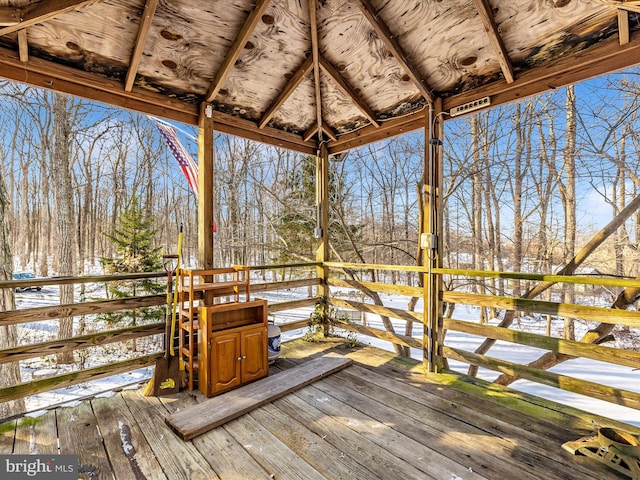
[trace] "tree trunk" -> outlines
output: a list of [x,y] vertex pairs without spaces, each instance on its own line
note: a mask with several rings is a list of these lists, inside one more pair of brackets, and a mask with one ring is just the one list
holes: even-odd
[[[557,273],[557,275],[573,275],[577,268],[587,259],[589,255],[617,230],[619,226],[625,222],[640,206],[640,196],[638,196],[618,215],[606,226],[594,235],[584,247],[561,269]],[[537,285],[525,293],[521,298],[532,299],[544,292],[557,282],[542,282]],[[487,338],[482,343],[474,352],[478,354],[484,354],[494,345],[496,340]],[[513,323],[515,311],[511,310],[506,312],[503,320],[499,323],[498,327],[507,328]],[[468,372],[469,375],[474,376],[477,374],[478,366],[471,365]]]
[[[53,94],[53,149],[52,154],[53,182],[56,186],[54,193],[56,208],[56,220],[59,264],[59,275],[64,276],[73,275],[75,266],[74,255],[75,251],[73,242],[76,232],[74,225],[74,200],[73,196],[70,147],[71,127],[71,121],[67,96],[59,94]],[[73,317],[60,318],[58,338],[68,338],[73,336]],[[60,305],[74,303],[73,284],[60,286]],[[73,352],[65,352],[57,355],[58,363],[73,363]]]
[[[8,222],[9,211],[4,179],[0,172],[0,280],[11,280],[13,268],[12,269],[13,258],[9,239]],[[0,386],[12,386],[21,383],[21,375],[18,361],[9,363],[0,364]],[[18,333],[16,325],[2,325],[0,329],[0,349],[12,348],[18,346]],[[5,418],[25,411],[24,399],[20,399],[15,401],[0,403],[0,418]],[[15,297],[12,289],[0,289],[0,311],[15,310]]]

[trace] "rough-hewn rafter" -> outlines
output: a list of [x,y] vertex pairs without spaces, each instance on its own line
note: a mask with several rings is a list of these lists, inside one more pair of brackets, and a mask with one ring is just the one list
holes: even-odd
[[[305,142],[310,140],[318,131],[318,127],[317,124],[313,124],[308,130],[303,133],[303,139]],[[322,127],[323,133],[327,135],[331,141],[337,141],[337,135],[334,130],[325,123]]]
[[320,65],[323,70],[334,82],[351,100],[372,124],[378,128],[379,124],[375,118],[375,114],[369,106],[355,91],[338,71],[322,56],[320,56]]
[[28,50],[28,41],[26,28],[18,31],[18,47],[19,57],[21,61],[26,63],[29,59]]
[[313,62],[312,57],[308,57],[300,66],[285,86],[278,96],[267,109],[258,124],[258,128],[264,128],[276,112],[289,97],[311,70],[313,66]]
[[514,80],[514,76],[513,69],[503,42],[500,36],[498,28],[491,10],[491,7],[488,0],[475,0],[476,7],[482,20],[489,39],[497,55],[504,76],[507,83],[512,83]]
[[397,40],[396,36],[392,34],[386,24],[380,19],[375,10],[368,0],[359,0],[357,2],[365,16],[387,48],[394,56],[409,76],[420,92],[429,103],[433,103],[434,98],[431,91],[417,69],[407,60],[407,56]]
[[[34,57],[27,63],[20,62],[16,52],[0,47],[0,69],[3,78],[28,83],[37,87],[53,90],[164,118],[192,125],[198,125],[198,112],[196,106],[140,89],[134,88],[131,93],[123,90],[121,82],[106,79],[102,76],[81,71]],[[317,148],[313,142],[305,142],[301,136],[267,127],[259,130],[256,123],[216,111],[214,122],[216,131],[230,134],[307,154],[314,154]]]
[[64,14],[93,4],[98,3],[103,0],[48,0],[30,5],[20,10],[19,23],[5,27],[0,29],[0,36],[15,32],[19,30],[33,25],[37,23],[41,23]]
[[322,142],[323,138],[322,115],[322,98],[320,88],[319,50],[318,43],[317,21],[316,2],[315,0],[309,0],[311,40],[311,44],[313,67],[314,80],[315,98],[315,108],[319,142]]
[[620,46],[629,43],[630,39],[629,20],[629,16],[628,11],[620,9],[618,11],[618,32]]
[[133,51],[125,82],[125,90],[130,92],[133,86],[140,62],[142,54],[159,0],[147,0],[145,5]]
[[[448,112],[451,108],[485,96],[491,97],[491,106],[512,102],[553,89],[635,65],[640,64],[640,41],[635,40],[621,47],[617,38],[611,38],[588,51],[574,54],[553,64],[523,73],[511,85],[502,80],[477,89],[445,99],[443,103],[443,109]],[[425,113],[424,109],[407,116],[390,120],[384,123],[377,129],[370,126],[341,136],[337,141],[329,144],[329,153],[334,154],[384,139],[412,131],[423,127]]]
[[257,0],[255,8],[251,11],[218,71],[215,76],[214,80],[209,88],[204,101],[208,103],[212,102],[223,84],[241,53],[248,39],[256,28],[258,22],[268,6],[270,0]]
[[0,7],[0,26],[10,26],[18,24],[20,21],[20,9],[13,7]]

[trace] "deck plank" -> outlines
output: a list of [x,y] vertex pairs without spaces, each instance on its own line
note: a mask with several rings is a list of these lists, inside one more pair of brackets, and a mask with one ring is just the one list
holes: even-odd
[[116,480],[168,480],[160,464],[153,453],[134,417],[129,410],[121,394],[117,394],[113,397],[93,399],[91,403],[96,416],[105,447],[112,466]]
[[223,429],[233,436],[264,469],[273,473],[275,479],[288,480],[326,480],[324,476],[305,461],[252,418],[248,415],[244,415],[224,425]]
[[16,431],[16,427],[17,421],[14,419],[0,424],[0,454],[12,454],[15,440]]
[[93,479],[112,478],[113,474],[97,425],[96,419],[88,401],[84,401],[73,407],[60,408],[56,411],[60,449],[60,453],[64,455],[79,455],[79,473],[83,474],[83,478]]
[[144,433],[145,437],[155,456],[161,462],[165,475],[172,480],[208,480],[220,478],[202,455],[192,443],[185,442],[175,436],[171,430],[165,425],[164,419],[169,413],[160,401],[156,398],[143,396],[141,390],[129,390],[121,393],[131,413]]
[[395,422],[401,420],[400,414],[384,415],[384,423],[369,415],[362,413],[355,408],[337,399],[334,392],[330,393],[318,386],[312,385],[296,392],[295,394],[328,415],[333,416],[350,428],[379,446],[388,450],[399,458],[403,459],[422,471],[424,475],[439,479],[456,477],[466,480],[487,478],[480,474],[469,470],[468,465],[463,465],[454,461],[437,451],[433,450],[389,427]]
[[38,417],[29,420],[28,424],[21,424],[19,421],[15,434],[15,442],[13,452],[15,454],[26,454],[30,455],[41,454],[58,454],[56,416],[56,412],[51,410]]
[[166,422],[181,438],[188,440],[225,423],[250,411],[335,372],[351,365],[352,360],[337,356],[324,356],[307,362],[296,368],[258,380],[252,383],[212,398],[196,406],[171,415],[166,418]]
[[[408,399],[401,394],[402,386],[398,385],[399,393],[383,390],[378,387],[371,388],[364,382],[343,377],[328,379],[315,387],[317,388],[364,413],[383,422],[387,417],[392,419],[392,428],[427,447],[434,445],[447,446],[438,450],[449,458],[488,478],[508,478],[512,472],[518,470],[520,480],[538,480],[542,478],[561,478],[565,480],[580,480],[584,478],[583,474],[556,463],[537,453],[521,448],[517,443],[495,436],[459,420],[441,414],[426,406]],[[348,389],[336,388],[341,384],[350,385]],[[535,471],[544,471],[544,477],[537,475]]]
[[365,465],[367,470],[373,472],[373,478],[378,477],[386,479],[395,478],[415,479],[420,478],[435,478],[425,474],[421,471],[370,440],[360,435],[342,422],[309,404],[297,395],[293,394],[278,400],[274,404],[290,416],[306,426],[311,430],[344,454],[358,459],[359,462]]
[[[253,410],[188,442],[179,439],[165,423],[165,417],[211,401],[198,392],[184,392],[160,398],[142,396],[142,390],[127,391],[110,398],[87,400],[72,408],[59,408],[44,415],[38,423],[16,427],[16,420],[5,423],[7,430],[0,434],[0,453],[50,453],[57,431],[61,453],[78,454],[85,473],[80,478],[114,478],[118,480],[247,479],[334,478],[471,480],[517,477],[521,480],[560,478],[564,480],[591,479],[621,479],[626,477],[591,458],[571,455],[560,449],[561,444],[593,429],[592,419],[600,425],[626,429],[623,424],[504,387],[498,387],[461,374],[425,375],[421,364],[372,347],[346,348],[340,340],[310,343],[299,341],[287,345],[276,364],[270,367],[271,377],[293,375],[300,364],[308,365],[324,355],[347,357],[355,362],[352,366]],[[135,469],[123,449],[121,433],[128,429],[139,470]],[[629,426],[629,431],[640,432],[638,428]]]
[[[416,410],[420,410],[426,405],[432,412],[432,416],[421,415],[422,419],[431,418],[437,425],[446,426],[449,422],[448,417],[509,442],[520,447],[517,453],[529,451],[534,455],[558,462],[587,475],[600,471],[604,474],[609,471],[603,465],[595,465],[585,457],[569,457],[558,446],[565,442],[565,438],[575,435],[565,433],[558,436],[555,432],[559,429],[547,430],[545,435],[535,434],[536,424],[529,416],[519,422],[513,414],[506,416],[504,409],[497,409],[493,415],[479,409],[473,398],[468,399],[468,406],[459,401],[454,403],[442,396],[443,390],[428,391],[430,384],[421,384],[415,381],[409,383],[396,380],[376,371],[355,364],[349,372],[341,372],[338,376],[343,376],[361,391],[370,390],[367,394],[375,398],[386,397],[392,391],[416,403]],[[376,393],[375,387],[385,389]],[[409,411],[408,416],[414,415],[416,411]],[[522,426],[513,425],[518,423]]]
[[364,478],[371,479],[380,478],[351,456],[346,454],[335,447],[318,435],[273,405],[273,403],[253,411],[249,415],[286,445],[300,457],[310,464],[326,478],[337,479],[347,479]]
[[[273,479],[273,472],[268,472],[229,434],[223,428],[219,427],[203,434],[191,440],[193,444],[222,479],[237,479],[266,480]],[[160,398],[161,402],[170,413],[174,413],[208,399],[198,391],[188,395],[174,395]]]

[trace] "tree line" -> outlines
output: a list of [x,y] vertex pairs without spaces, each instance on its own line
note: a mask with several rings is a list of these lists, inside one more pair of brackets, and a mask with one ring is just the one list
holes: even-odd
[[[637,69],[445,122],[443,199],[444,203],[445,264],[452,267],[551,273],[575,253],[576,246],[587,240],[602,220],[589,219],[593,210],[605,208],[605,217],[614,217],[639,191],[637,115]],[[153,118],[15,83],[1,85],[3,104],[1,111],[0,177],[7,193],[6,227],[15,270],[32,269],[40,276],[84,274],[97,268],[99,258],[114,256],[114,247],[106,236],[116,228],[118,216],[137,194],[156,232],[155,244],[172,254],[176,248],[178,225],[185,225],[184,258],[196,258],[196,199],[154,125]],[[313,259],[315,217],[313,173],[314,158],[222,134],[215,135],[215,265],[260,264]],[[390,264],[414,264],[420,261],[417,244],[424,148],[423,132],[416,132],[353,150],[341,161],[331,161],[331,213],[332,257],[337,260]],[[637,250],[640,227],[640,215],[635,214],[589,262],[589,267],[604,274],[637,276]],[[528,287],[523,283],[505,284],[498,280],[469,286],[477,291],[521,293]],[[180,138],[195,158],[197,133],[191,126],[177,125]],[[411,273],[395,273],[390,281],[416,284],[421,280]]]

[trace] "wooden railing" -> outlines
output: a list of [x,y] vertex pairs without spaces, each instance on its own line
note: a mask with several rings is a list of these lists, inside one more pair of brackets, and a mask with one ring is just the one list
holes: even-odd
[[[440,342],[443,346],[439,353],[443,358],[493,370],[502,374],[517,377],[628,407],[640,409],[640,393],[567,376],[473,352],[468,352],[447,344],[446,331],[453,331],[545,350],[563,356],[563,360],[580,357],[636,369],[640,368],[640,352],[551,336],[455,318],[444,318],[444,334]],[[376,271],[376,277],[390,270],[427,274],[427,270],[417,267],[336,263],[329,263],[331,274],[327,282],[332,286],[330,304],[337,309],[355,311],[396,319],[394,331],[341,320],[339,313],[333,323],[342,328],[401,346],[422,350],[424,343],[422,336],[423,313],[385,305],[376,305],[371,298],[370,292],[405,296],[407,305],[411,297],[424,298],[424,288],[393,285],[379,281],[354,280],[351,274],[357,271],[362,278],[363,273]],[[442,302],[491,308],[498,312],[513,311],[535,316],[568,317],[584,321],[636,328],[640,327],[640,312],[603,307],[564,303],[545,300],[518,298],[504,294],[500,295],[474,294],[463,291],[443,291]],[[474,279],[485,277],[534,283],[545,282],[549,286],[561,283],[604,286],[619,288],[640,288],[639,280],[602,277],[545,275],[446,269],[433,269],[432,274],[447,276],[447,284],[452,284],[453,279],[463,280],[457,284],[470,285]],[[419,334],[405,335],[398,332],[398,320],[406,324],[420,324]],[[362,292],[367,301],[345,298],[344,292],[350,289]]]
[[[166,325],[163,321],[79,335],[69,338],[48,340],[44,342],[23,343],[0,349],[0,365],[69,352],[82,351],[88,348],[122,342],[129,342],[163,334]],[[128,359],[85,368],[75,365],[76,370],[58,375],[0,387],[0,404],[10,401],[154,365],[163,354],[159,346],[154,353],[137,354],[131,351]],[[61,318],[90,316],[131,310],[146,307],[164,307],[166,300],[165,294],[132,297],[114,300],[92,300],[65,305],[58,305],[24,308],[0,312],[0,326],[12,326],[35,322],[56,321]],[[251,284],[251,293],[258,296],[262,293],[289,290],[302,287],[313,287],[321,282],[315,275],[316,263],[292,264],[250,267],[252,271],[275,271],[288,273],[285,280]],[[110,282],[160,278],[166,277],[166,272],[151,272],[149,273],[90,276],[82,277],[57,277],[10,281],[0,281],[0,289],[37,286],[42,288],[65,284],[106,283]],[[315,305],[318,299],[315,294],[310,297],[270,303],[269,314]],[[310,324],[308,318],[278,325],[283,332],[304,327]],[[155,342],[161,347],[162,342]]]
[[[419,276],[428,274],[422,267],[354,264],[331,262],[324,265],[330,272],[327,282],[331,293],[328,302],[335,318],[334,325],[346,330],[394,344],[422,357],[423,343],[423,314],[420,307],[414,311],[385,302],[386,295],[400,296],[409,304],[413,297],[420,306],[425,294],[425,289],[417,284]],[[640,352],[561,338],[455,318],[444,318],[445,331],[453,331],[540,349],[570,357],[581,357],[635,369],[640,368]],[[502,293],[498,295],[475,294],[464,291],[446,291],[441,293],[443,302],[490,308],[500,311],[526,312],[533,315],[548,315],[636,328],[640,327],[640,312],[543,300],[518,298]],[[640,393],[586,381],[460,349],[448,343],[445,333],[439,354],[445,359],[455,360],[626,406],[640,409]],[[162,334],[164,330],[164,322],[149,323],[42,342],[21,344],[0,350],[0,364],[20,361],[120,342],[128,342]],[[57,305],[20,309],[0,313],[0,326],[6,326],[123,311],[144,307],[163,307],[166,295],[160,294],[114,300],[94,300],[66,305]],[[131,358],[22,383],[0,387],[0,403],[153,365],[162,354],[159,348],[154,353],[132,354]],[[250,289],[255,296],[317,286],[321,281],[315,274],[316,263],[294,264],[250,267],[254,278]],[[640,281],[628,279],[527,274],[445,269],[433,269],[433,274],[446,276],[448,285],[455,278],[465,280],[459,284],[469,285],[471,279],[491,277],[517,281],[594,285],[619,288],[640,288]],[[37,284],[42,287],[53,285],[103,282],[165,277],[164,271],[143,274],[56,278],[0,282],[0,289]],[[319,300],[315,292],[310,295],[279,301],[269,301],[269,313],[275,316],[302,308],[313,307]],[[309,318],[304,317],[278,324],[283,332],[306,327],[310,324]],[[394,271],[414,282],[415,286],[397,285],[379,280]],[[369,322],[345,320],[344,312],[361,312],[364,318],[376,318],[381,328]],[[384,318],[396,320],[392,332]],[[260,284],[254,281],[260,275],[267,279]]]

